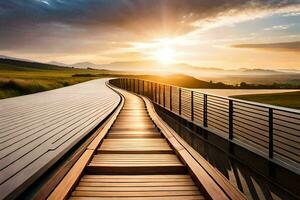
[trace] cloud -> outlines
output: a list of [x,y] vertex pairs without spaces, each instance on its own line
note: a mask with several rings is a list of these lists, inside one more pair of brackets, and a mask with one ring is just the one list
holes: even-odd
[[293,26],[295,25],[293,24],[289,24],[285,25],[277,25],[263,29],[267,31],[280,30],[284,30],[288,29]]
[[289,42],[273,43],[269,43],[251,44],[237,44],[230,46],[236,48],[254,49],[258,49],[274,51],[287,52],[295,52],[300,53],[300,41],[292,41],[294,42]]
[[[27,48],[40,51],[47,51],[47,46],[51,47],[52,51],[60,51],[72,49],[77,45],[79,49],[83,46],[88,46],[95,40],[98,46],[100,40],[105,41],[112,40],[120,42],[122,40],[134,40],[139,41],[147,38],[150,39],[158,37],[182,35],[196,31],[239,22],[276,13],[296,12],[300,11],[300,4],[298,0],[234,0],[230,1],[226,0],[191,0],[187,1],[177,0],[155,0],[155,2],[147,0],[115,0],[113,1],[103,0],[6,0],[0,2],[0,50],[18,50]],[[60,38],[67,38],[65,42]]]
[[285,17],[297,16],[300,16],[300,12],[291,12],[286,14],[282,15]]

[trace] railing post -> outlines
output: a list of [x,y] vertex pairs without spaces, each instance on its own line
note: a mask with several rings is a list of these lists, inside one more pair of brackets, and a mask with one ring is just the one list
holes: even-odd
[[154,99],[157,104],[157,83],[154,83]]
[[137,85],[138,89],[137,93],[140,94],[140,83],[139,82],[141,81],[137,80]]
[[191,91],[191,121],[194,121],[194,91]]
[[158,85],[158,102],[160,106],[161,104],[161,88],[159,83]]
[[170,109],[172,112],[172,86],[170,86],[170,98],[169,96],[170,100]]
[[132,90],[131,89],[131,83],[130,79],[126,80],[128,81],[128,91]]
[[155,100],[154,94],[155,88],[153,85],[155,83],[151,82],[151,86],[152,90],[151,88],[152,92],[152,98],[154,102]]
[[154,101],[153,94],[153,82],[150,82],[150,97],[152,101]]
[[132,88],[133,92],[135,93],[136,86],[135,79],[133,79],[132,85],[133,83]]
[[179,115],[181,115],[181,88],[179,88]]
[[203,126],[206,127],[207,127],[207,94],[204,94],[203,110]]
[[148,95],[151,100],[153,100],[152,95],[152,82],[148,82],[148,87],[149,87],[148,91]]
[[269,158],[273,158],[273,108],[269,108]]
[[228,117],[229,121],[229,131],[228,129],[229,133],[229,140],[232,140],[233,138],[233,100],[230,99],[229,102],[229,119]]
[[133,92],[135,92],[135,79],[133,79]]
[[165,85],[163,85],[163,106],[165,109],[166,105],[166,100],[165,89]]
[[144,80],[142,81],[143,91],[143,95],[145,95],[145,91],[144,84],[145,86],[144,81]]

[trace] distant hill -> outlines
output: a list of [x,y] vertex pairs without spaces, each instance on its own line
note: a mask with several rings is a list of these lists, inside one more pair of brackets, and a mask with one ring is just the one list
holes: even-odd
[[[219,85],[210,86],[208,87],[227,88],[227,86],[221,84],[221,83],[239,85],[242,81],[250,84],[273,85],[274,83],[283,84],[291,84],[292,86],[296,86],[300,85],[300,70],[295,69],[289,70],[282,70],[278,69],[274,70],[267,69],[247,68],[234,69],[230,70],[213,67],[208,68],[195,66],[182,63],[164,66],[153,60],[149,60],[125,62],[114,62],[107,64],[97,64],[90,62],[82,62],[69,65],[60,62],[52,61],[49,63],[41,63],[29,60],[10,57],[1,55],[0,58],[2,63],[6,63],[6,65],[1,64],[0,70],[9,66],[10,69],[14,68],[16,70],[35,70],[48,69],[52,70],[69,69],[75,68],[80,69],[92,69],[99,70],[103,73],[110,74],[110,73],[126,75],[140,75],[147,74],[158,75],[167,72],[175,74],[184,74],[188,76],[192,79],[198,79],[208,83],[211,81],[220,83]],[[22,62],[29,62],[16,64],[17,61]],[[166,79],[165,76],[159,80]],[[191,87],[198,87],[196,84]],[[179,80],[177,84],[181,84]],[[282,86],[285,88],[290,86]]]
[[80,63],[75,63],[68,66],[71,66],[77,68],[84,68],[84,69],[88,68],[92,68],[96,69],[99,65],[89,62],[78,62]]
[[242,69],[244,68],[240,69],[244,74],[248,75],[252,74],[263,75],[275,75],[285,73],[283,72],[282,72],[274,70],[258,69]]
[[69,67],[65,67],[48,64],[35,62],[29,61],[31,62],[19,60],[15,60],[3,58],[0,58],[0,70],[7,70],[5,69],[12,70],[22,71],[37,70],[63,70],[70,69]]
[[182,74],[172,74],[168,75],[142,75],[134,76],[137,78],[151,81],[156,82],[162,83],[179,86],[181,87],[192,88],[212,88],[219,89],[217,88],[230,89],[235,87],[232,85],[227,85],[219,82],[219,83],[208,82],[206,81],[200,80],[191,76],[186,75]]
[[69,67],[69,65],[59,62],[53,61],[51,61],[45,64],[55,65],[58,66]]
[[0,55],[0,59],[5,59],[16,60],[30,62],[35,62],[35,61],[27,59],[13,57],[2,55]]

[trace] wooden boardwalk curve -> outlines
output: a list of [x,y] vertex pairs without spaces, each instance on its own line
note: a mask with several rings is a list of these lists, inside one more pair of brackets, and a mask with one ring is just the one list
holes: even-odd
[[146,199],[245,199],[245,197],[236,189],[219,173],[207,164],[205,160],[197,161],[195,157],[198,155],[188,147],[186,143],[178,138],[164,123],[159,120],[150,102],[137,96],[123,90],[116,89],[123,97],[123,103],[110,119],[106,127],[101,130],[99,134],[94,140],[69,172],[51,194],[48,199],[71,199],[75,200],[86,199]]
[[55,90],[1,100],[0,105],[0,199],[17,197],[26,187],[31,184],[42,174],[102,121],[117,107],[121,100],[120,96],[109,88],[105,84],[108,79],[99,79]]

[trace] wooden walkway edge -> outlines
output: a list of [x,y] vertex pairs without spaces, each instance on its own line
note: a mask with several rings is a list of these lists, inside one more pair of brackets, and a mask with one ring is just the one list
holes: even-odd
[[[89,137],[91,132],[113,112],[120,102],[120,96],[109,88],[105,83],[110,79],[98,79],[62,88],[34,94],[0,100],[0,199],[15,199],[44,174],[68,152],[79,143]],[[58,176],[53,179],[59,179]]]
[[151,103],[148,99],[139,97],[126,91],[114,88],[123,98],[123,106],[119,107],[107,124],[98,135],[91,143],[85,152],[47,199],[143,199],[237,199],[245,199],[247,198],[232,185],[218,172],[171,129],[167,124],[162,121],[156,113]]

